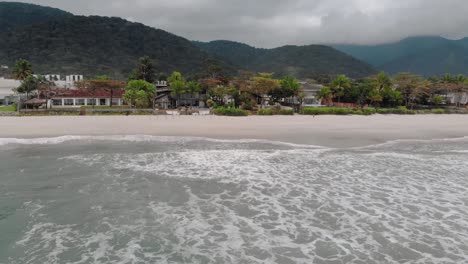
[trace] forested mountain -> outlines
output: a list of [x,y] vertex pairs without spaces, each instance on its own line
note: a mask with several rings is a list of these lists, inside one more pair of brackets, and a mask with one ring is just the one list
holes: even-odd
[[450,43],[436,47],[432,49],[396,59],[379,67],[388,73],[393,74],[400,72],[410,72],[420,74],[427,77],[432,76],[440,76],[446,73],[450,73],[455,75],[468,73],[468,47],[454,43]]
[[456,40],[450,40],[440,37],[413,37],[394,43],[370,46],[348,45],[334,45],[334,47],[346,53],[371,64],[380,70],[383,70],[391,74],[406,71],[427,76],[438,75],[442,75],[446,73],[457,74],[468,74],[468,39]]
[[118,18],[76,16],[57,9],[21,3],[0,2],[0,19],[3,32],[0,41],[0,64],[12,66],[20,57],[28,60],[34,65],[34,71],[41,73],[58,73],[63,74],[82,73],[89,77],[106,74],[114,78],[127,78],[133,69],[138,58],[146,55],[155,61],[156,72],[167,75],[176,70],[188,76],[200,76],[208,74],[210,70],[219,68],[212,65],[220,66],[227,74],[233,74],[240,70],[264,71],[273,72],[279,75],[293,75],[300,78],[323,74],[345,74],[351,77],[364,77],[376,71],[369,65],[327,46],[312,45],[308,46],[287,46],[275,49],[257,49],[244,44],[225,41],[217,41],[208,43],[192,42],[168,32]]
[[[199,75],[207,71],[210,65],[217,64],[227,71],[234,72],[234,68],[222,62],[213,60],[209,55],[202,51],[190,41],[162,30],[152,28],[138,23],[134,23],[118,18],[90,16],[91,17],[67,15],[45,16],[49,18],[32,24],[26,25],[24,16],[28,17],[30,12],[23,12],[29,8],[36,10],[37,6],[26,4],[13,5],[16,9],[11,7],[11,3],[0,3],[1,9],[8,9],[11,16],[18,15],[18,26],[11,26],[0,40],[0,63],[12,66],[17,59],[22,58],[29,60],[34,65],[34,71],[42,73],[59,73],[63,74],[82,73],[90,77],[95,75],[106,74],[116,78],[126,79],[134,68],[138,58],[146,55],[153,59],[157,71],[165,75],[177,70],[189,76]],[[43,7],[38,10],[44,9],[45,14],[55,13],[57,9],[50,9]],[[4,4],[8,8],[3,8]]]
[[328,74],[332,75],[341,74],[345,74],[351,77],[363,77],[375,73],[375,70],[368,64],[327,46],[318,45],[298,46],[285,46],[273,49],[261,49],[252,47],[242,43],[227,41],[214,41],[206,43],[200,42],[195,42],[201,49],[242,69],[256,71],[274,72],[278,75],[291,75],[302,78],[313,77],[320,74]]
[[34,23],[38,23],[48,21],[54,19],[60,19],[74,16],[72,14],[59,9],[30,4],[27,4],[15,2],[0,2],[0,32],[6,31],[11,29],[15,27],[21,26],[30,25]]

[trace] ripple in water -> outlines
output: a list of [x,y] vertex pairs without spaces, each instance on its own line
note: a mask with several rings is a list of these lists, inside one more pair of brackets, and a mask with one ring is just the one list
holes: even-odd
[[88,138],[60,139],[55,145],[50,138],[45,145],[40,140],[5,143],[0,155],[0,235],[0,263],[468,263],[468,258],[468,160],[468,140],[400,141],[365,148],[345,149],[331,149],[255,141],[217,141],[200,139],[114,138],[109,140]]

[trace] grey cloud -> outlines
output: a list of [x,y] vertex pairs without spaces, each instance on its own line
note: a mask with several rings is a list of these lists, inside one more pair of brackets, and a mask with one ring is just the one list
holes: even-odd
[[423,35],[441,35],[454,38],[468,36],[468,2],[464,0],[295,0],[232,0],[228,1],[206,0],[84,0],[32,0],[33,3],[61,8],[76,14],[87,15],[119,16],[180,35],[189,39],[206,41],[220,39],[240,41],[261,47],[273,47],[288,44],[337,43],[350,43],[369,44],[395,41],[408,36]]

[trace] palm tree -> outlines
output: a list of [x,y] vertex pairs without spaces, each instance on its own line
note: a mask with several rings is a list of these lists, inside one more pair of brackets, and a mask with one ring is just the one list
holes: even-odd
[[31,63],[28,61],[23,59],[19,59],[16,63],[13,71],[13,75],[16,80],[24,81],[27,77],[33,74],[32,67]]
[[186,88],[187,92],[191,94],[190,95],[191,99],[193,99],[195,94],[199,93],[201,90],[202,89],[200,84],[196,82],[192,81],[191,81],[187,83]]
[[168,79],[170,86],[172,96],[176,97],[176,108],[177,106],[178,108],[179,104],[180,95],[184,94],[186,91],[186,84],[185,80],[180,72],[174,72]]
[[320,91],[316,94],[315,98],[318,100],[322,100],[327,101],[331,100],[333,97],[333,96],[332,92],[330,88],[326,86],[323,86]]
[[138,63],[136,68],[131,75],[129,79],[132,80],[143,80],[147,82],[152,83],[156,80],[155,77],[155,68],[153,62],[150,57],[146,56],[139,58]]
[[456,95],[455,102],[457,107],[460,107],[461,105],[461,101],[464,93],[466,93],[468,89],[468,78],[467,78],[463,75],[461,74],[457,76],[454,81],[456,85],[455,86],[453,90],[453,91]]
[[405,103],[406,107],[410,107],[413,108],[415,101],[419,99],[424,95],[428,94],[428,90],[430,86],[430,82],[424,80],[421,76],[413,75],[409,73],[399,73],[395,78],[395,82],[397,85],[397,90],[401,92],[405,99]]
[[351,88],[351,80],[344,75],[338,75],[335,79],[331,81],[330,86],[331,89],[335,97],[338,97],[338,101],[340,104],[341,100],[341,97],[344,96],[346,90],[350,88]]
[[23,80],[21,84],[16,90],[17,93],[22,94],[26,94],[26,100],[28,100],[30,94],[38,89],[38,79],[35,77],[31,75],[29,75]]
[[380,72],[375,78],[375,83],[376,87],[378,90],[380,92],[385,89],[390,88],[392,87],[393,83],[390,77],[384,72]]

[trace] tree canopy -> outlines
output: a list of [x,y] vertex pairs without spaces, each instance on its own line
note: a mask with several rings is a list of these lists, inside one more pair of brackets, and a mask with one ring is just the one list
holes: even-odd
[[150,83],[143,80],[133,80],[129,81],[125,89],[124,100],[132,106],[139,107],[143,108],[148,107],[152,108],[154,105],[154,101],[156,93],[156,90],[154,85]]

